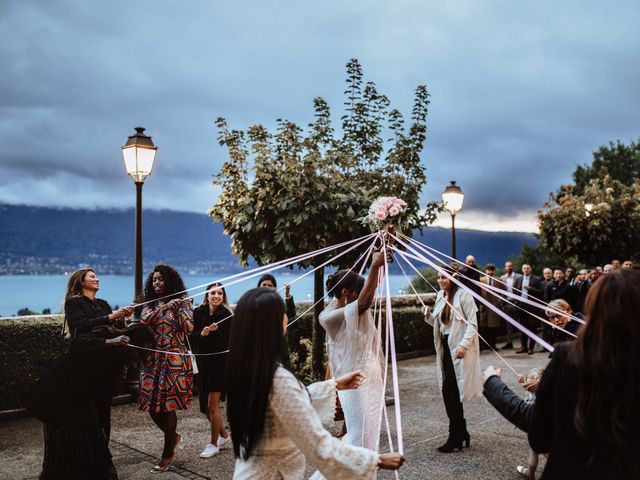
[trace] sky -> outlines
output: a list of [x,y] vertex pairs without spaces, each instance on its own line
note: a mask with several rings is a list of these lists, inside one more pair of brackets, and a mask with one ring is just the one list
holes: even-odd
[[[456,226],[486,230],[535,231],[535,213],[560,184],[569,182],[576,165],[590,162],[593,150],[612,141],[630,142],[639,138],[640,106],[640,3],[634,0],[605,2],[586,0],[519,2],[510,0],[276,1],[153,0],[93,2],[82,0],[1,0],[0,13],[0,203],[92,208],[133,207],[136,193],[124,170],[121,147],[136,126],[144,126],[158,147],[156,166],[144,185],[144,207],[204,212],[214,204],[219,191],[211,183],[227,155],[217,144],[216,117],[225,116],[231,128],[244,129],[258,122],[272,128],[279,117],[305,125],[313,119],[312,98],[322,96],[330,103],[336,127],[341,121],[346,61],[356,57],[364,68],[364,81],[371,81],[409,118],[416,85],[426,84],[431,95],[427,139],[422,156],[428,179],[421,201],[437,200],[450,180],[456,180],[465,193],[463,209],[456,218]],[[443,215],[437,224],[450,225],[449,216]]]

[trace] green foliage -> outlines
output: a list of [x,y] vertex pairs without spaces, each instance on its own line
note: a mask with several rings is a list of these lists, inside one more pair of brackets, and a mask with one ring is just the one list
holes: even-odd
[[0,410],[16,408],[21,407],[21,398],[46,369],[53,359],[61,353],[65,345],[61,335],[62,319],[59,315],[49,318],[27,319],[6,319],[0,322],[0,383],[2,391],[0,398]]
[[[429,95],[425,86],[419,86],[416,90],[410,128],[406,130],[399,110],[389,110],[389,101],[372,82],[364,83],[362,69],[356,59],[347,63],[347,86],[341,136],[335,133],[328,104],[321,98],[314,99],[315,120],[305,130],[293,122],[278,118],[276,132],[271,132],[261,125],[250,126],[246,131],[230,130],[224,117],[217,120],[219,145],[227,147],[229,157],[213,182],[223,190],[209,213],[213,220],[222,222],[226,233],[232,237],[232,251],[245,265],[252,256],[261,265],[368,234],[367,229],[354,220],[365,215],[368,207],[375,198],[389,194],[402,198],[408,203],[408,214],[420,217],[420,227],[433,222],[438,208],[436,204],[429,204],[425,212],[420,209],[419,196],[426,179],[420,156],[426,137],[426,124]],[[320,258],[300,262],[301,267],[320,263]],[[339,266],[352,265],[352,257],[341,259]],[[394,137],[385,141],[382,134],[388,129]]]
[[618,140],[616,143],[610,142],[608,146],[600,146],[598,150],[594,152],[592,165],[586,165],[578,166],[574,172],[573,177],[575,184],[573,191],[573,195],[583,195],[593,180],[600,179],[607,175],[613,180],[617,180],[626,186],[631,186],[636,180],[640,180],[640,142],[633,142],[628,146],[622,143]]
[[590,266],[606,263],[616,257],[639,261],[640,227],[640,179],[628,186],[606,174],[603,178],[594,178],[581,194],[576,194],[571,186],[563,187],[562,194],[556,199],[552,198],[538,214],[541,246],[564,258],[575,257],[581,262]]
[[430,293],[434,291],[433,287],[437,286],[437,272],[434,268],[429,267],[425,268],[419,269],[422,276],[417,274],[411,278],[411,283],[418,293]]
[[38,315],[38,312],[36,312],[26,307],[18,310],[17,315],[20,316],[29,316]]

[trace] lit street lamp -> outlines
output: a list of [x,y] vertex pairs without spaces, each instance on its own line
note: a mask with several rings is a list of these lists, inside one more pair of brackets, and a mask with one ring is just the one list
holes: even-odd
[[152,172],[154,164],[157,148],[153,143],[151,137],[144,134],[145,129],[141,127],[135,127],[136,133],[128,137],[126,144],[122,148],[124,162],[127,174],[132,178],[136,186],[136,214],[135,237],[135,286],[134,303],[139,302],[142,291],[143,257],[142,259],[142,187],[145,180]]
[[451,180],[451,184],[447,186],[442,194],[442,198],[445,209],[449,211],[451,215],[452,221],[452,257],[456,260],[456,247],[455,224],[455,215],[462,207],[464,195],[460,187],[456,185],[456,181]]

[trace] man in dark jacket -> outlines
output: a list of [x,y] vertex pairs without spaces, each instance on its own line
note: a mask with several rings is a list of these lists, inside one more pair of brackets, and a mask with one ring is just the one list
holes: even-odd
[[[523,264],[522,269],[523,274],[520,282],[521,288],[520,297],[524,300],[534,301],[541,300],[544,294],[542,283],[539,277],[532,274],[532,267],[528,264]],[[519,322],[526,328],[535,332],[541,322],[534,316],[540,316],[542,313],[542,309],[531,305],[523,301],[519,301],[518,304],[521,309],[518,313],[519,317]],[[533,354],[534,350],[535,342],[533,338],[529,338],[523,331],[521,334],[521,348],[515,352]]]

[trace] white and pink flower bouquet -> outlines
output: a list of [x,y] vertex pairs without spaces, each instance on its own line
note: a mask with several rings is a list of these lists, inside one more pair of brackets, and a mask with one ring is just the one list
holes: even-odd
[[379,197],[369,207],[367,215],[359,219],[363,225],[367,225],[371,227],[373,231],[382,230],[388,230],[391,228],[398,232],[409,226],[410,221],[402,215],[407,211],[407,203],[402,199],[395,197]]

